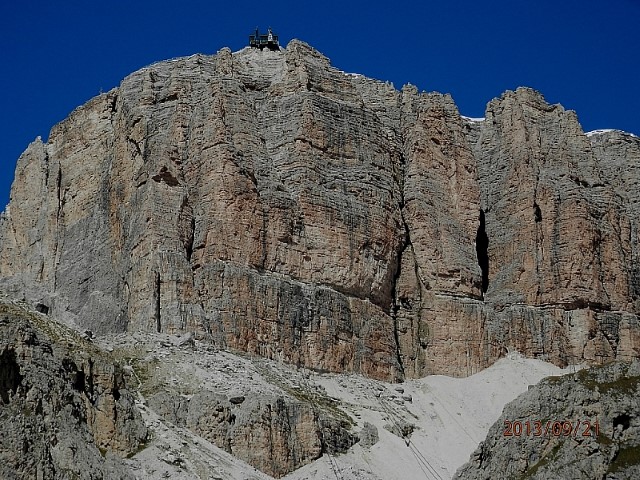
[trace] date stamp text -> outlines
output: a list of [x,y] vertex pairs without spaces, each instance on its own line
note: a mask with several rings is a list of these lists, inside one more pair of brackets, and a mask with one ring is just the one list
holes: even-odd
[[597,417],[595,421],[579,419],[572,421],[568,420],[526,421],[504,421],[504,426],[503,437],[509,437],[532,436],[557,437],[563,436],[567,437],[571,436],[576,437],[580,436],[584,437],[595,436],[599,436],[599,423]]

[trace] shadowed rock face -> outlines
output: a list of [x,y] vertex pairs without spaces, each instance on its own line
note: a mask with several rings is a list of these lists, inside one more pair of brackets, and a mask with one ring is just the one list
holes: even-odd
[[49,307],[51,315],[100,333],[131,331],[192,332],[219,345],[321,370],[353,372],[390,380],[434,374],[467,375],[486,367],[511,348],[561,365],[583,359],[593,362],[637,356],[640,345],[638,322],[640,283],[637,188],[640,140],[621,133],[585,137],[574,113],[551,105],[533,90],[519,89],[489,103],[484,122],[464,120],[449,96],[390,85],[336,70],[325,57],[302,42],[292,41],[283,52],[223,49],[215,56],[198,55],[154,64],[130,75],[115,89],[88,102],[52,129],[48,142],[34,141],[19,159],[9,207],[0,220],[0,274],[2,286]]
[[0,453],[0,477],[9,479],[28,478],[134,478],[123,463],[122,458],[135,452],[146,440],[147,429],[134,405],[133,396],[126,383],[120,367],[77,336],[59,338],[46,330],[47,320],[13,305],[0,302]]

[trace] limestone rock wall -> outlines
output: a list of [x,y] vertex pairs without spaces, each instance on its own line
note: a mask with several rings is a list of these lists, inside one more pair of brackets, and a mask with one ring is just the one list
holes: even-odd
[[602,308],[620,308],[626,306],[629,295],[627,275],[613,275],[614,271],[624,273],[624,260],[630,250],[629,237],[630,223],[613,191],[603,184],[596,159],[588,139],[582,132],[574,113],[546,103],[539,94],[531,90],[521,89],[489,104],[485,124],[479,142],[479,175],[489,241],[490,280],[488,295],[497,306],[521,303],[532,305],[550,304],[574,307],[591,305]]
[[[488,289],[485,297],[487,304],[497,311],[498,335],[510,335],[522,352],[562,363],[580,361],[603,362],[619,356],[638,356],[638,316],[635,272],[638,216],[633,197],[639,142],[637,138],[627,135],[605,147],[598,138],[584,135],[574,113],[556,105],[548,105],[536,91],[522,88],[508,93],[490,103],[475,147],[482,203],[488,239]],[[619,164],[629,164],[631,174],[622,173]],[[629,145],[627,149],[620,148],[619,141]],[[531,341],[522,342],[515,339],[530,337]],[[594,149],[592,141],[601,146]]]
[[203,390],[189,398],[164,392],[155,394],[149,401],[150,407],[175,425],[187,427],[198,435],[262,471],[278,478],[317,459],[327,452],[331,455],[345,452],[359,439],[349,432],[350,425],[336,419],[312,405],[281,396],[276,398],[265,395],[236,399],[235,403],[224,396]]
[[321,370],[358,372],[378,378],[395,380],[434,373],[466,375],[484,368],[511,348],[561,364],[586,359],[593,362],[638,355],[638,204],[636,199],[639,141],[630,135],[584,136],[574,113],[546,103],[538,93],[522,88],[489,102],[485,121],[475,122],[462,118],[450,97],[406,87],[400,92],[390,84],[338,71],[324,56],[302,42],[293,41],[280,52],[223,49],[214,56],[197,55],[154,64],[130,75],[115,89],[86,103],[53,129],[46,144],[36,139],[19,159],[9,207],[0,219],[0,281],[4,289],[49,306],[52,315],[100,333],[131,331],[193,332],[215,344]]
[[415,88],[407,87],[403,90],[402,107],[402,132],[405,167],[402,214],[405,225],[405,244],[401,254],[401,268],[396,288],[395,309],[401,359],[406,373],[411,376],[432,372],[457,374],[486,366],[479,351],[483,333],[481,327],[482,272],[477,260],[475,241],[479,222],[480,198],[476,167],[471,146],[465,135],[462,120],[451,97],[438,94],[419,94]]

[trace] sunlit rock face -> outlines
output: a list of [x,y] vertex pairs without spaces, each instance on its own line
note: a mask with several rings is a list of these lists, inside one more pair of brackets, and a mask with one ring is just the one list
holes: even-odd
[[434,374],[463,376],[481,370],[512,349],[559,364],[639,356],[640,269],[638,246],[640,140],[630,135],[612,132],[588,137],[582,131],[574,113],[546,103],[539,93],[522,88],[489,102],[484,121],[462,118],[450,96],[404,88],[336,70],[325,56],[295,39],[281,51],[246,49],[233,53],[225,48],[213,56],[198,55],[154,64],[126,77],[119,87],[88,102],[51,130],[48,142],[34,141],[19,159],[9,207],[0,220],[0,287],[47,306],[53,316],[102,334],[127,331],[192,332],[212,344],[320,370],[354,372],[389,381]]

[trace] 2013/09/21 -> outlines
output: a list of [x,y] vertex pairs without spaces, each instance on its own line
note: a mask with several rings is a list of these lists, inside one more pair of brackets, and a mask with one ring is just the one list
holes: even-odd
[[593,436],[592,427],[593,425],[596,437],[599,435],[599,423],[597,419],[593,422],[585,420],[576,420],[575,423],[568,421],[547,421],[543,423],[542,421],[511,421],[505,420],[503,436],[508,437],[533,436],[547,436],[551,435],[556,437],[563,436]]

